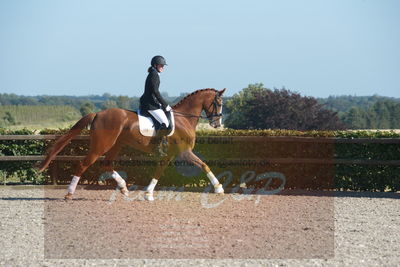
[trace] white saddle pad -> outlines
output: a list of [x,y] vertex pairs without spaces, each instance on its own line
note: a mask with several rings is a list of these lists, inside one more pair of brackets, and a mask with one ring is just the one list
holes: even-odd
[[[139,121],[139,125],[140,133],[144,136],[151,137],[156,135],[156,131],[154,125],[153,118],[148,116],[141,115],[141,113],[139,109],[137,112]],[[171,119],[172,129],[168,136],[171,136],[174,132],[175,128],[174,115],[172,110],[171,113]]]

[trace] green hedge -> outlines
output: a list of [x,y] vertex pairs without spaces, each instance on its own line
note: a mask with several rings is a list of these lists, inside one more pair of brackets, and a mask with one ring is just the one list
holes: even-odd
[[[41,174],[37,172],[36,168],[34,168],[34,162],[26,161],[19,161],[11,162],[13,161],[3,162],[0,161],[0,174],[2,179],[6,175],[8,179],[14,182],[27,182],[37,184],[41,184],[45,182],[46,178],[46,174]],[[0,156],[12,156],[37,155],[41,155],[45,150],[46,143],[41,140],[9,140],[5,141],[1,140],[0,143]],[[0,135],[31,135],[35,133],[31,130],[25,129],[12,131],[0,128]]]
[[[250,160],[268,158],[304,158],[386,160],[398,160],[400,156],[400,144],[368,143],[340,143],[330,142],[322,143],[239,141],[232,142],[226,137],[241,136],[284,136],[311,137],[364,138],[399,138],[400,134],[390,131],[309,131],[305,132],[284,130],[225,130],[221,131],[199,131],[196,145],[194,151],[207,162],[216,175],[229,171],[228,175],[219,178],[222,182],[231,187],[237,186],[243,178],[253,178],[247,185],[258,187],[265,187],[268,180],[256,176],[265,173],[282,173],[285,177],[285,188],[328,189],[372,191],[400,191],[400,167],[380,165],[308,164],[295,163],[291,164],[262,162],[255,164]],[[175,187],[188,186],[204,186],[209,184],[205,175],[195,168],[187,165],[178,159],[168,167],[158,185]],[[128,184],[147,185],[155,168],[156,161],[139,162],[135,161],[116,161],[116,170],[126,172]],[[19,178],[21,182],[50,183],[49,171],[39,175],[34,168],[34,162],[0,162],[1,172]],[[0,155],[41,155],[55,141],[31,140],[24,141],[14,140],[0,142]],[[57,163],[58,171],[57,179],[59,183],[68,183],[75,166],[76,162],[58,162],[51,165],[52,169]],[[88,148],[88,140],[75,140],[62,151],[60,155],[86,155]],[[102,174],[101,161],[89,168],[82,178],[81,182],[92,184],[98,183]],[[15,135],[36,134],[31,130],[10,131],[0,128],[0,134]],[[148,155],[126,148],[120,153],[125,156],[136,157],[148,157]],[[42,130],[40,134],[64,134],[68,129],[59,130]],[[268,187],[272,189],[279,186],[281,180],[272,178]],[[108,179],[104,182],[114,185],[113,181]]]

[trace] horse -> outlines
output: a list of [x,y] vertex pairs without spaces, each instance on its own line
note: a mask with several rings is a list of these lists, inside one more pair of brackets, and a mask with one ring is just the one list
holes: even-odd
[[[112,108],[95,113],[91,113],[83,117],[65,134],[57,139],[52,147],[47,151],[45,159],[38,168],[39,172],[44,171],[59,152],[77,135],[86,127],[90,125],[90,146],[89,151],[85,158],[78,164],[68,187],[68,191],[64,198],[71,201],[77,185],[82,174],[101,156],[105,154],[105,163],[102,167],[114,178],[120,191],[123,195],[128,196],[128,191],[125,180],[115,171],[113,163],[122,147],[127,145],[137,150],[148,153],[153,153],[157,148],[157,144],[152,137],[145,136],[140,133],[138,115],[134,111],[116,108]],[[145,200],[154,201],[153,192],[156,185],[169,163],[178,155],[184,160],[202,169],[214,187],[214,194],[224,194],[224,189],[207,164],[192,152],[195,144],[196,132],[196,127],[204,111],[211,127],[217,128],[221,126],[222,110],[222,96],[226,89],[218,90],[210,88],[193,91],[172,107],[175,121],[175,130],[172,135],[167,137],[167,153],[160,159],[163,164],[159,164],[144,194]]]

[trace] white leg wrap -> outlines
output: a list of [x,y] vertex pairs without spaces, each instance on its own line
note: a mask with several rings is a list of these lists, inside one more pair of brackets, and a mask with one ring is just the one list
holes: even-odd
[[81,178],[77,176],[73,176],[72,180],[71,181],[69,186],[68,187],[68,193],[74,194],[76,187],[80,179]]
[[150,193],[153,193],[155,187],[158,181],[158,180],[153,178],[148,186],[146,191]]
[[144,199],[150,201],[154,201],[153,192],[156,185],[158,181],[158,180],[153,178],[147,188],[144,196]]
[[223,194],[224,192],[224,190],[222,186],[219,182],[218,180],[212,172],[211,171],[207,173],[207,176],[211,182],[214,187],[214,192],[219,194]]
[[115,180],[117,183],[118,187],[122,188],[126,187],[126,183],[124,179],[117,173],[119,172],[113,171],[112,176]]
[[218,184],[219,184],[219,182],[213,173],[211,171],[207,173],[207,176],[211,182],[214,186]]

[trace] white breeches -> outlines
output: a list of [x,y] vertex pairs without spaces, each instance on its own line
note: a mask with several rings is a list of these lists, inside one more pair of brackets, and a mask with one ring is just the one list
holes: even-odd
[[148,110],[148,112],[161,124],[163,123],[167,126],[165,127],[169,127],[169,122],[166,116],[166,115],[162,109],[158,109],[154,110]]

